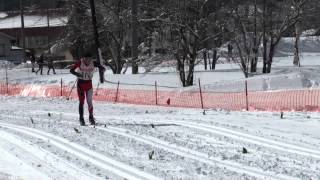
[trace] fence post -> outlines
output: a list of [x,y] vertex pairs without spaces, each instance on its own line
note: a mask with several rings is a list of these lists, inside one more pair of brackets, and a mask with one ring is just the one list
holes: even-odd
[[246,102],[246,109],[248,112],[249,108],[248,97],[248,89],[247,80],[245,80],[245,88]]
[[6,72],[5,70],[6,74],[6,94],[9,94],[8,79],[8,71],[7,73],[8,67],[6,62]]
[[120,81],[118,81],[117,86],[116,94],[115,101],[116,103],[118,101],[118,97],[119,87]]
[[155,81],[155,95],[156,105],[158,105],[158,97],[157,99],[158,94],[157,89],[157,81]]
[[201,108],[204,109],[203,99],[201,85],[200,78],[198,79],[199,85],[199,89],[201,104]]
[[63,88],[63,84],[62,79],[61,77],[60,86],[60,95],[62,98],[63,94],[62,90]]

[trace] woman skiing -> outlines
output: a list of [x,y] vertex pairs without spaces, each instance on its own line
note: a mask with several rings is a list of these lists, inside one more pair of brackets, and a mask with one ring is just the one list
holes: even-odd
[[84,102],[85,98],[86,98],[88,106],[89,116],[89,121],[91,125],[95,125],[95,120],[93,114],[93,102],[92,104],[93,91],[92,80],[94,72],[95,67],[98,67],[100,71],[101,69],[105,72],[105,68],[100,64],[92,60],[91,55],[90,53],[86,53],[81,59],[71,66],[70,72],[74,75],[77,76],[77,90],[79,101],[79,117],[80,125],[83,126],[85,125],[84,116],[83,117],[84,112],[83,105],[84,107]]

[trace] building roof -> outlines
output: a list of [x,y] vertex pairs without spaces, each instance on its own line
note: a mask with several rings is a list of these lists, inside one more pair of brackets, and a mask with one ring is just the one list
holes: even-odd
[[[24,24],[25,28],[42,27],[48,27],[47,16],[37,15],[25,15],[24,18]],[[15,15],[13,16],[8,16],[4,18],[0,18],[0,29],[8,29],[21,28],[21,19],[20,15]],[[65,16],[60,16],[50,17],[49,15],[49,26],[53,27],[62,26],[66,26],[68,18]]]

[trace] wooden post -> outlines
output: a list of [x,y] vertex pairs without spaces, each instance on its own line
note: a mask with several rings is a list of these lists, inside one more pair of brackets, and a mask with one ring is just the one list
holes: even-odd
[[248,93],[247,80],[245,80],[245,88],[246,102],[246,109],[248,112],[249,108],[248,97]]
[[200,78],[198,79],[199,85],[199,89],[201,104],[201,108],[204,109],[203,99],[201,85]]
[[62,98],[63,94],[62,90],[63,88],[63,84],[62,79],[61,77],[60,86],[61,84],[60,89],[60,95]]
[[158,97],[157,86],[157,81],[155,81],[155,95],[156,105],[158,105],[158,98],[157,95]]
[[25,35],[24,28],[25,30],[24,21],[24,7],[23,0],[20,0],[20,8],[21,24],[21,36],[20,40],[22,40],[20,45],[22,45],[22,62],[26,62],[26,58],[25,49],[26,51],[25,47],[26,49],[25,44],[26,44],[25,41]]
[[6,94],[9,94],[8,79],[8,71],[7,73],[8,69],[8,66],[6,62]]
[[[50,31],[50,23],[49,14],[49,10],[47,7],[46,11],[47,21],[47,29],[49,33]],[[48,53],[51,54],[50,43],[50,37],[48,34],[47,39],[47,43]]]
[[116,93],[115,102],[119,101],[118,100],[119,87],[120,81],[118,81]]

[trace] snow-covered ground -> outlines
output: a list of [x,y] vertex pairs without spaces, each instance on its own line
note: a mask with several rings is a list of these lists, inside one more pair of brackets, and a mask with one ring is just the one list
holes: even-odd
[[[141,106],[95,102],[94,107],[95,116],[99,125],[80,127],[78,120],[78,103],[75,99],[68,101],[62,98],[9,97],[0,95],[0,179],[127,179],[310,179],[320,179],[320,113],[309,113],[287,112],[282,119],[279,113],[263,112],[236,112],[212,110],[204,112],[196,109],[153,107],[149,106]],[[319,84],[319,54],[304,54],[301,63],[303,67],[299,69],[291,66],[292,57],[284,57],[275,59],[273,73],[269,75],[259,75],[249,78],[254,84],[251,89],[263,87],[263,83],[269,83],[265,90],[291,88],[317,88]],[[59,84],[62,77],[64,83],[72,85],[75,79],[67,70],[58,70],[56,75],[41,75],[32,74],[27,68],[9,68],[8,75],[10,83],[43,84]],[[112,75],[109,70],[106,76],[107,80],[117,82],[153,84],[156,79],[160,85],[180,87],[179,80],[172,67],[151,73],[135,75]],[[236,64],[219,64],[215,72],[203,72],[201,66],[197,67],[196,79],[200,77],[207,90],[213,90],[217,85],[235,83],[244,79]],[[5,81],[5,70],[0,68],[0,81]],[[112,87],[110,83],[104,83],[102,87]],[[98,84],[96,76],[93,84]],[[133,88],[138,87],[130,85],[126,88]]]
[[[120,179],[124,178],[131,179],[264,179],[320,179],[320,134],[318,128],[320,124],[320,115],[316,113],[290,113],[284,114],[284,119],[280,119],[280,114],[263,112],[245,112],[207,111],[204,116],[203,111],[191,109],[179,109],[99,103],[95,103],[95,114],[100,125],[93,127],[82,127],[78,126],[77,102],[60,99],[56,99],[21,97],[0,97],[1,104],[0,109],[0,151],[5,153],[0,155],[0,176],[9,179],[16,177],[27,179],[74,179],[90,179],[99,178]],[[249,153],[242,153],[244,147]],[[10,162],[11,167],[4,162]]]
[[[249,90],[276,90],[291,89],[314,88],[318,88],[320,85],[320,53],[303,53],[301,57],[301,63],[302,67],[299,68],[292,65],[293,56],[281,57],[274,58],[272,73],[266,75],[258,74],[248,79]],[[151,73],[145,73],[143,68],[140,69],[141,74],[134,75],[130,74],[131,70],[127,70],[128,74],[114,75],[112,74],[111,70],[107,70],[105,77],[108,81],[114,82],[114,84],[106,83],[98,85],[100,87],[111,88],[115,88],[118,81],[121,83],[121,88],[147,89],[149,88],[154,89],[154,87],[148,86],[142,86],[140,84],[154,85],[156,80],[158,85],[158,86],[182,88],[182,86],[177,73],[175,67],[163,67],[157,68]],[[195,84],[194,88],[197,88],[198,79],[201,79],[201,82],[204,87],[204,90],[211,91],[217,91],[221,92],[230,91],[243,91],[245,79],[240,69],[238,64],[232,63],[228,63],[226,64],[217,64],[217,69],[214,71],[204,71],[203,65],[196,66],[194,77]],[[57,74],[52,76],[52,70],[50,73],[51,75],[47,75],[47,71],[46,67],[44,68],[43,75],[36,75],[35,73],[31,73],[31,65],[29,64],[19,68],[8,68],[8,79],[10,83],[36,84],[40,84],[44,85],[49,84],[53,84],[60,85],[61,77],[64,84],[72,86],[75,80],[75,77],[71,75],[67,69],[57,69]],[[0,69],[0,81],[4,82],[6,77],[4,68]],[[99,78],[97,78],[98,73],[95,73],[94,86],[97,86]],[[3,66],[0,61],[0,67],[4,67],[4,64]],[[260,63],[257,67],[263,67]],[[138,86],[129,84],[139,84],[140,86]],[[257,72],[261,72],[260,68]]]

